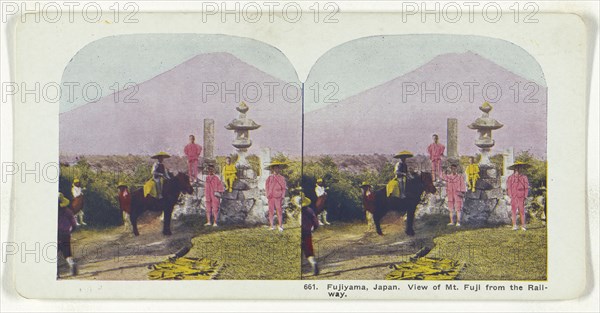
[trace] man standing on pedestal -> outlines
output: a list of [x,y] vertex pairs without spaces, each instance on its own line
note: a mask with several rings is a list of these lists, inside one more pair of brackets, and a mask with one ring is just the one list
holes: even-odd
[[191,183],[196,182],[198,178],[198,163],[199,157],[202,151],[202,147],[195,143],[195,135],[189,135],[189,142],[184,149],[184,153],[188,159],[188,171]]
[[431,161],[432,171],[432,179],[435,181],[439,180],[442,173],[441,164],[441,159],[444,153],[445,147],[444,145],[438,142],[439,138],[437,134],[433,134],[432,138],[434,142],[428,146],[427,151],[429,155]]

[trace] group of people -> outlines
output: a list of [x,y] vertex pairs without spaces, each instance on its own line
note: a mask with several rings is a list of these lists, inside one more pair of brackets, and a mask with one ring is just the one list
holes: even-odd
[[[439,141],[438,135],[434,134],[432,143],[427,147],[432,171],[432,181],[445,184],[450,221],[448,225],[460,226],[463,200],[467,191],[475,192],[480,168],[475,162],[475,158],[471,157],[465,170],[466,178],[460,170],[457,163],[450,163],[449,171],[443,172],[441,166],[445,148]],[[311,205],[312,201],[300,192],[302,250],[312,267],[315,275],[319,273],[312,243],[312,232],[320,226],[329,224],[325,206],[328,188],[322,178],[318,178],[315,187],[316,201],[313,209]],[[219,209],[223,192],[233,192],[234,183],[237,179],[237,168],[231,157],[227,157],[222,170],[223,181],[215,172],[215,164],[207,164],[204,183],[206,215],[207,221],[205,226],[218,227]],[[72,231],[81,224],[86,225],[83,219],[83,211],[79,210],[76,216],[72,211],[72,205],[77,202],[83,203],[83,190],[79,179],[74,179],[72,189],[73,200],[69,201],[63,194],[59,192],[58,251],[62,253],[70,267],[73,275],[77,274],[77,266],[72,256],[70,241]],[[265,169],[271,172],[264,185],[268,204],[268,221],[270,230],[275,230],[274,218],[276,213],[278,221],[277,227],[279,231],[283,232],[282,206],[287,189],[287,180],[281,173],[288,163],[275,161],[267,165]],[[529,165],[521,162],[517,162],[508,168],[515,172],[507,179],[507,194],[511,199],[513,230],[517,230],[517,212],[520,213],[521,229],[526,231],[524,203],[528,193],[529,185],[527,176],[523,174],[523,169]],[[407,198],[406,185],[412,175],[408,168],[407,159],[413,157],[412,152],[404,150],[393,156],[399,160],[394,167],[395,177],[386,186],[387,197]],[[163,161],[171,156],[163,151],[151,157],[156,160],[152,167],[152,177],[144,186],[144,196],[153,196],[158,199],[162,198],[162,187],[165,179],[170,179],[170,175]],[[202,147],[195,143],[195,136],[189,135],[189,142],[183,149],[188,161],[188,170],[191,184],[199,183],[198,167]],[[373,226],[373,212],[375,212],[375,194],[372,186],[367,181],[361,184],[363,204],[369,227]],[[126,184],[120,182],[118,186],[120,207],[128,214],[127,199],[131,197]]]
[[[475,192],[478,179],[480,178],[480,169],[473,156],[469,158],[469,163],[465,169],[465,175],[460,171],[457,162],[451,163],[447,172],[442,171],[442,157],[444,156],[445,146],[439,142],[439,137],[436,133],[432,136],[433,142],[426,148],[431,164],[432,182],[441,182],[445,185],[450,221],[447,225],[461,227],[461,214],[466,191]],[[508,178],[506,184],[506,193],[511,200],[512,222],[512,230],[518,230],[517,221],[517,213],[519,213],[521,225],[521,230],[526,230],[526,224],[524,203],[529,191],[529,184],[527,176],[523,174],[523,170],[530,165],[518,161],[507,168],[514,171]],[[412,177],[405,160],[414,156],[411,152],[404,150],[393,156],[399,160],[394,167],[395,177],[386,184],[386,193],[388,197],[406,198],[406,181]],[[370,184],[364,181],[361,186],[362,190],[363,207],[365,211],[368,227],[372,228],[372,214],[375,210],[374,206],[375,196]]]
[[[204,179],[204,186],[206,214],[207,221],[205,226],[209,226],[218,227],[219,210],[223,193],[233,191],[234,184],[237,179],[237,168],[231,157],[226,157],[225,162],[222,168],[222,179],[216,173],[215,165],[210,163],[206,164],[205,168],[207,173]],[[282,204],[287,188],[287,183],[285,177],[281,175],[281,171],[287,164],[284,162],[272,162],[265,167],[272,172],[266,181],[265,188],[268,201],[269,213],[269,230],[275,230],[274,221],[275,214],[277,214],[279,231],[283,232]],[[169,179],[169,173],[164,164],[164,160],[171,156],[164,152],[160,152],[151,157],[156,160],[152,167],[152,179],[147,182],[144,186],[144,196],[154,196],[159,199],[162,198],[162,186],[165,179]],[[190,183],[194,184],[199,182],[199,177],[198,172],[200,155],[202,151],[202,147],[195,143],[195,135],[189,135],[189,142],[184,148],[184,153],[187,158]],[[123,184],[119,184],[119,197],[121,198],[124,193],[128,195],[128,191]]]

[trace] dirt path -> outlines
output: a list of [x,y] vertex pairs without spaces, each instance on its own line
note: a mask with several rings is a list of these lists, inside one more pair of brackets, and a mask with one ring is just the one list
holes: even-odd
[[432,218],[416,221],[415,226],[416,235],[412,238],[404,233],[404,219],[393,212],[385,217],[382,224],[384,236],[379,236],[373,231],[367,232],[367,224],[357,223],[346,224],[340,223],[321,227],[313,233],[313,240],[316,258],[321,272],[319,276],[313,276],[309,263],[303,258],[302,267],[303,279],[328,279],[351,280],[355,279],[378,280],[384,279],[385,275],[391,271],[390,265],[404,261],[424,247],[433,247],[433,239],[440,235],[457,231],[454,227],[446,226],[447,221],[443,218]]
[[98,230],[82,228],[74,232],[72,236],[72,244],[73,254],[78,264],[79,276],[71,277],[66,263],[63,258],[59,258],[59,271],[61,279],[131,280],[147,280],[148,266],[163,261],[168,257],[174,254],[183,247],[190,246],[191,238],[209,230],[201,225],[200,221],[188,220],[174,220],[172,224],[173,235],[165,237],[162,233],[162,222],[159,216],[149,214],[141,218],[139,226],[140,236],[135,237],[130,230],[123,227],[117,227]]
[[[122,226],[100,230],[87,229],[83,228],[75,232],[72,237],[73,253],[79,267],[79,275],[71,278],[65,260],[59,257],[59,270],[61,279],[126,280],[146,280],[151,265],[165,260],[184,247],[190,247],[192,241],[198,241],[202,238],[207,240],[216,236],[220,238],[225,234],[235,235],[236,231],[217,234],[228,229],[215,229],[203,226],[201,221],[196,218],[190,219],[174,220],[172,226],[173,236],[162,236],[162,222],[158,216],[146,216],[139,223],[140,236],[136,237]],[[447,227],[445,218],[433,218],[417,221],[415,225],[416,236],[410,237],[404,234],[404,222],[401,217],[391,212],[384,220],[382,225],[384,236],[377,235],[374,231],[366,232],[366,223],[334,223],[333,225],[320,227],[313,235],[316,256],[321,270],[320,276],[313,277],[309,263],[302,256],[302,279],[375,279],[383,279],[390,270],[389,265],[405,260],[423,247],[433,247],[433,238],[445,234],[457,231],[454,227]],[[261,236],[269,231],[258,229],[238,230],[245,239],[249,233],[256,232]],[[289,251],[297,260],[299,253]],[[258,269],[255,274],[260,276]],[[205,234],[209,236],[199,236]]]

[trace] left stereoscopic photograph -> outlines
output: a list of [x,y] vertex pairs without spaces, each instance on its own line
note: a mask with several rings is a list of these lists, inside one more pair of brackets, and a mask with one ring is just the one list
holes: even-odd
[[292,199],[298,196],[301,183],[302,125],[302,88],[296,72],[286,56],[274,47],[256,40],[225,35],[161,34],[109,36],[88,44],[75,54],[64,70],[61,82],[86,87],[82,96],[63,95],[60,105],[59,127],[60,177],[58,194],[57,257],[57,279],[102,280],[196,280],[301,279],[301,255],[300,204]]

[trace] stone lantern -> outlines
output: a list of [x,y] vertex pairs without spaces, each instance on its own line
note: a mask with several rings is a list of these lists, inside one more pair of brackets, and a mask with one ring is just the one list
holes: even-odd
[[489,112],[492,110],[492,106],[487,102],[478,108],[483,112],[482,116],[478,118],[472,123],[467,126],[471,129],[476,129],[480,137],[475,141],[475,145],[480,149],[481,153],[481,159],[479,163],[482,165],[490,165],[490,149],[494,146],[495,142],[492,137],[492,131],[503,127],[504,125],[489,116]]
[[254,176],[254,173],[250,173],[250,166],[246,158],[246,154],[252,143],[249,136],[250,131],[262,127],[251,119],[247,118],[246,114],[249,110],[249,108],[243,100],[236,109],[239,113],[238,118],[231,121],[225,128],[229,130],[234,130],[235,136],[232,145],[237,149],[238,159],[235,166],[238,168],[238,177],[243,178],[250,176]]
[[467,224],[478,226],[491,224],[504,223],[510,220],[503,197],[503,192],[501,186],[501,181],[498,168],[490,161],[490,150],[496,144],[492,137],[492,131],[503,127],[504,125],[489,116],[492,106],[487,102],[478,108],[483,112],[482,116],[478,118],[467,127],[477,130],[479,136],[474,143],[481,150],[481,159],[479,163],[479,173],[480,177],[477,181],[474,191],[467,191],[463,207],[463,221]]

